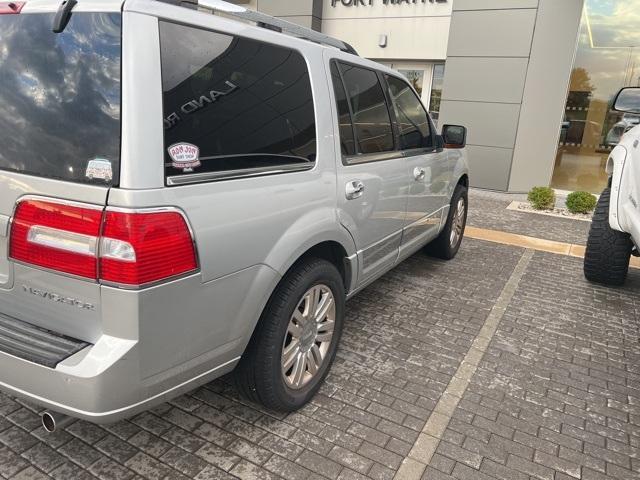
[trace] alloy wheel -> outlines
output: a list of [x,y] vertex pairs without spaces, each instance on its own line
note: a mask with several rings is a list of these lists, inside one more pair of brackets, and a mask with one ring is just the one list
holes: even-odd
[[455,212],[454,213],[452,221],[452,225],[450,237],[450,244],[452,248],[455,248],[458,244],[463,234],[466,221],[466,207],[464,198],[460,198],[457,203]]
[[294,389],[300,389],[309,383],[320,370],[330,348],[334,332],[336,316],[336,308],[334,296],[330,288],[325,285],[315,285],[305,293],[293,312],[288,325],[283,345],[281,363],[283,377],[288,387]]

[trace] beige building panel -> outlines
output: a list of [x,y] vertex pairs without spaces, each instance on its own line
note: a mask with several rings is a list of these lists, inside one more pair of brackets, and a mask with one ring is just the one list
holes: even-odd
[[455,12],[452,18],[448,54],[450,56],[514,57],[529,57],[536,16],[536,9],[517,9],[515,10],[487,10]]
[[513,149],[504,149],[491,147],[468,145],[467,150],[469,159],[470,179],[471,186],[493,190],[506,190],[509,179],[509,171],[513,153]]
[[269,15],[283,17],[294,16],[304,16],[311,15],[319,17],[322,15],[322,2],[318,0],[257,0],[257,5],[260,11]]
[[[417,18],[367,19],[332,19],[322,18],[322,32],[348,42],[356,48],[361,56],[375,59],[442,60],[446,59],[448,34],[450,22],[450,17],[421,17]],[[379,45],[380,35],[387,35],[387,47],[382,49]]]
[[510,191],[526,191],[536,185],[548,185],[552,177],[569,81],[572,67],[583,4],[583,0],[540,0],[540,7],[525,90],[509,187]]
[[538,0],[485,0],[481,1],[477,0],[453,0],[453,11],[470,10],[487,10],[506,9],[529,8],[538,8]]
[[456,100],[498,103],[521,103],[527,69],[528,58],[503,58],[453,57],[447,59],[443,98],[449,100]]
[[472,145],[483,146],[491,146],[505,148],[513,148],[515,144],[520,106],[516,104],[507,104],[449,101],[442,101],[439,125],[451,124],[467,126],[468,132],[467,142]]

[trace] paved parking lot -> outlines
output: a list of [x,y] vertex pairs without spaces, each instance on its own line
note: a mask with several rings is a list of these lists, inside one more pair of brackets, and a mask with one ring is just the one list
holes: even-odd
[[78,421],[53,436],[40,429],[38,416],[29,406],[0,395],[0,474],[3,478],[108,479],[261,479],[278,478],[381,479],[406,478],[478,480],[493,479],[591,480],[640,478],[640,371],[639,316],[640,271],[634,271],[624,289],[606,289],[585,283],[579,259],[467,239],[456,261],[446,263],[418,254],[382,278],[349,303],[346,328],[334,368],[319,395],[302,411],[286,416],[260,409],[239,399],[228,379],[222,379],[131,420],[104,427]]

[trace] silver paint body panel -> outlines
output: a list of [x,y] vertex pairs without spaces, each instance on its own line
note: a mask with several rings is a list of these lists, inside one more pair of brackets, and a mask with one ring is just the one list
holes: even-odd
[[[346,166],[341,162],[334,94],[328,67],[332,57],[398,75],[384,66],[333,49],[213,15],[149,0],[128,0],[123,7],[122,102],[122,142],[120,187],[110,189],[0,171],[0,251],[7,252],[7,228],[16,202],[21,196],[34,194],[94,204],[129,208],[176,207],[184,212],[193,230],[201,268],[197,274],[141,290],[124,290],[9,262],[5,253],[0,255],[0,313],[92,344],[51,369],[0,352],[0,388],[33,401],[52,410],[101,423],[125,418],[231,371],[243,353],[267,301],[285,273],[309,249],[324,242],[338,243],[347,254],[349,297],[435,237],[441,229],[455,184],[468,171],[463,151],[449,151]],[[316,165],[310,170],[165,187],[163,160],[163,113],[158,18],[287,46],[303,54],[309,69],[315,105],[318,145]],[[95,305],[95,310],[82,309],[29,294],[29,288],[51,291]],[[344,185],[350,180],[360,180],[366,185],[365,196],[353,201],[345,200]],[[39,0],[26,4],[31,11],[55,11],[60,1]],[[121,1],[100,1],[101,11],[120,11]],[[416,181],[412,172],[417,165],[427,170],[424,181]],[[92,2],[80,2],[75,11],[94,9]]]

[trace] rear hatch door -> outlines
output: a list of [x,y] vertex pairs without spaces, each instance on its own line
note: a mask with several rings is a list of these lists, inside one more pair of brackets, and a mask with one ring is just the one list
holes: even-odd
[[[62,201],[67,204],[86,203],[102,209],[106,204],[110,187],[118,185],[119,173],[121,116],[121,14],[115,2],[111,7],[114,11],[109,13],[109,2],[79,2],[63,32],[53,33],[54,16],[60,2],[37,1],[10,7],[7,2],[0,2],[0,315],[23,321],[54,332],[92,343],[101,335],[100,287],[95,279],[82,278],[23,262],[13,262],[8,257],[11,223],[17,203],[30,199]],[[93,8],[91,4],[100,4],[102,12],[83,11],[83,5]]]

